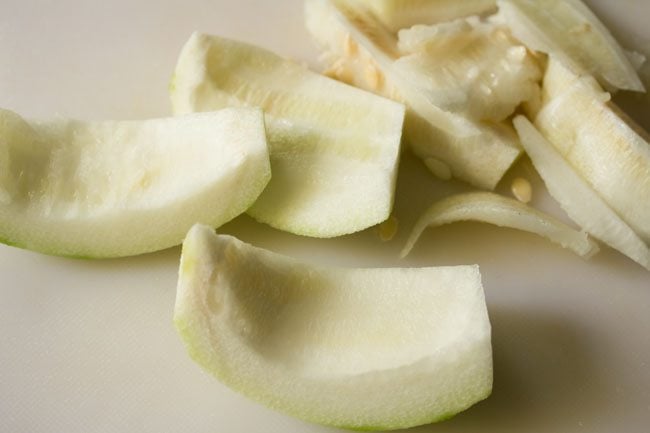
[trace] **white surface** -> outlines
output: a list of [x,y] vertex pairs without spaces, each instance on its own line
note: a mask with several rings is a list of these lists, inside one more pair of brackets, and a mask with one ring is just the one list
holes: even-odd
[[[647,432],[650,414],[650,273],[608,249],[588,263],[535,236],[474,224],[460,224],[426,232],[410,259],[402,263],[396,258],[417,216],[436,198],[460,187],[435,182],[419,163],[407,154],[400,174],[396,212],[402,226],[397,238],[383,245],[374,230],[335,240],[309,240],[279,233],[242,217],[224,230],[260,246],[310,260],[348,266],[411,266],[480,263],[493,327],[495,387],[491,398],[448,422],[413,430],[419,432]],[[91,262],[52,258],[0,245],[0,432],[283,432],[323,432],[332,430],[306,424],[270,411],[230,391],[201,371],[188,357],[171,324],[179,249],[129,259]],[[0,20],[0,105],[31,117],[70,116],[85,119],[122,119],[158,116],[168,114],[167,84],[180,47],[195,29],[256,43],[291,57],[312,62],[317,54],[302,26],[300,1],[147,0],[137,1],[32,1],[4,0]],[[650,46],[647,22],[650,6],[646,0],[589,1],[622,40],[638,50]],[[649,129],[648,99],[625,96],[625,106],[637,108],[636,117]],[[557,211],[536,182],[536,205]],[[533,178],[526,163],[517,170]]]

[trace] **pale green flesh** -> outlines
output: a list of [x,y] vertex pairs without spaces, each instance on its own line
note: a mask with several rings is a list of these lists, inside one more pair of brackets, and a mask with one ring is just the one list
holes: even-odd
[[650,250],[644,242],[602,199],[562,156],[524,116],[518,116],[515,120],[515,124],[523,145],[526,151],[546,185],[549,192],[559,203],[573,221],[593,236],[626,255],[650,271]]
[[[634,129],[608,101],[610,96],[597,88],[595,83],[572,74],[552,60],[545,81],[545,93],[546,103],[535,119],[535,125],[563,156],[590,185],[646,242],[650,242],[650,145],[641,132]],[[567,75],[574,77],[567,81]]]
[[530,48],[554,56],[577,74],[590,74],[595,76],[601,83],[609,88],[639,91],[644,91],[644,87],[633,65],[626,54],[606,28],[587,6],[580,0],[498,0],[499,12],[498,18],[511,28],[514,35]]
[[269,407],[314,423],[357,429],[392,429],[409,427],[446,418],[487,397],[492,387],[492,365],[489,321],[477,266],[462,267],[407,269],[343,269],[317,267],[253,247],[227,236],[217,236],[211,228],[197,226],[189,232],[183,247],[174,321],[193,358],[226,385]]
[[506,123],[491,124],[478,122],[464,114],[447,111],[436,105],[432,99],[427,97],[427,89],[419,87],[418,81],[399,67],[396,38],[385,29],[357,4],[333,0],[307,0],[305,4],[306,12],[306,26],[318,43],[334,57],[346,59],[345,42],[348,37],[359,46],[358,55],[364,63],[379,70],[387,86],[372,91],[404,102],[408,108],[404,131],[406,139],[414,153],[423,159],[434,158],[447,165],[453,176],[484,189],[493,189],[500,179],[521,153],[516,135]]
[[128,256],[167,248],[181,243],[186,232],[196,221],[218,227],[245,211],[264,189],[271,175],[262,112],[251,109],[232,109],[218,112],[167,119],[115,122],[83,122],[72,120],[28,123],[17,114],[0,109],[0,152],[3,169],[0,176],[0,237],[6,243],[54,255],[91,258]]
[[502,227],[512,228],[537,234],[573,251],[580,256],[587,258],[598,252],[598,246],[587,237],[586,233],[577,231],[554,218],[518,201],[492,193],[484,192],[462,194],[446,198],[432,205],[420,218],[416,224],[402,252],[402,257],[407,256],[426,228],[431,227],[436,227],[460,221],[474,221],[490,223]]
[[207,111],[228,106],[258,106],[265,110],[273,175],[268,187],[249,211],[251,216],[278,229],[314,237],[332,237],[355,232],[380,223],[388,217],[392,208],[404,113],[403,105],[342,84],[314,73],[299,65],[260,48],[208,35],[194,34],[183,49],[176,68],[172,101],[176,113]]

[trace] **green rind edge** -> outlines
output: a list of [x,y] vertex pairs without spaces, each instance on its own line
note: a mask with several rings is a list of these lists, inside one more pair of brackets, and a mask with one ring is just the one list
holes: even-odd
[[466,411],[475,405],[488,398],[492,393],[492,389],[488,390],[483,397],[477,399],[466,407],[455,412],[449,412],[441,414],[437,414],[432,417],[410,423],[402,423],[378,425],[353,425],[323,422],[322,420],[317,421],[313,418],[281,409],[282,408],[272,407],[259,400],[250,398],[243,390],[236,389],[229,386],[221,379],[219,370],[210,365],[208,361],[211,357],[205,355],[203,350],[194,343],[196,340],[191,322],[186,314],[174,314],[173,322],[174,326],[184,342],[189,356],[194,361],[205,371],[214,377],[220,383],[230,389],[245,397],[250,401],[285,415],[317,425],[342,429],[352,431],[366,432],[379,431],[387,431],[408,429],[443,422],[451,419],[461,413]]

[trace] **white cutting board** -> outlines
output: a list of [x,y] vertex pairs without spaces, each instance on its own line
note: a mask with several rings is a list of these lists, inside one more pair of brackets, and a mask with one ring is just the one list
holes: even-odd
[[[396,210],[401,229],[395,241],[382,244],[373,230],[336,240],[310,240],[280,233],[241,217],[223,230],[257,245],[313,261],[348,266],[417,266],[480,263],[493,327],[495,388],[491,398],[448,422],[413,430],[417,432],[647,432],[650,424],[650,273],[608,249],[588,263],[533,235],[469,223],[428,231],[410,259],[401,263],[396,257],[417,216],[436,198],[463,188],[434,181],[416,160],[406,154],[400,175]],[[127,260],[79,261],[48,257],[0,245],[0,432],[17,433],[133,432],[304,433],[333,431],[274,413],[228,390],[190,361],[171,324],[179,248]],[[39,1],[3,0],[0,15],[0,105],[31,117],[68,116],[85,119],[127,119],[168,115],[167,85],[180,47],[195,29],[252,42],[314,65],[317,52],[302,26],[301,1],[149,0],[84,1],[80,0]],[[590,4],[627,44],[650,51],[650,3],[646,0],[592,0]],[[636,107],[636,118],[650,128],[650,102],[626,96],[625,107]],[[557,207],[548,199],[526,165],[516,169],[535,181],[536,204],[557,214]]]

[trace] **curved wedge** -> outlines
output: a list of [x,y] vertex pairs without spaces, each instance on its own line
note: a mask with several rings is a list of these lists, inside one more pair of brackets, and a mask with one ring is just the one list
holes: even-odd
[[587,258],[598,252],[599,248],[595,242],[591,241],[586,233],[577,231],[556,219],[516,200],[487,192],[477,192],[457,195],[441,200],[430,207],[420,218],[416,224],[402,252],[401,257],[407,256],[426,228],[439,226],[461,221],[475,221],[488,223],[503,227],[512,228],[537,234],[572,251],[581,256]]
[[544,83],[544,103],[534,122],[539,131],[623,220],[632,227],[645,242],[650,243],[650,136],[639,127],[610,102],[610,95],[604,92],[592,78],[574,75],[551,57]]
[[445,419],[487,397],[491,393],[492,380],[491,331],[477,266],[412,269],[339,269],[314,266],[250,246],[228,236],[218,236],[208,227],[195,225],[184,242],[174,317],[175,324],[193,359],[229,387],[276,410],[316,423],[354,429],[377,430],[404,428]]
[[511,29],[514,35],[531,49],[540,51],[556,57],[576,74],[590,74],[595,76],[601,84],[611,89],[619,89],[645,92],[644,86],[638,75],[633,62],[604,25],[588,7],[580,0],[498,0],[499,13],[496,20],[506,23]]
[[89,258],[129,256],[164,249],[181,243],[186,232],[194,223],[201,222],[217,227],[246,211],[264,189],[271,176],[263,116],[258,109],[229,109],[224,111],[166,119],[114,122],[85,122],[70,120],[29,123],[12,111],[0,110],[0,238],[4,243],[53,255]]
[[514,119],[514,123],[526,151],[546,185],[551,196],[555,198],[571,219],[591,235],[624,254],[650,271],[650,249],[628,224],[607,204],[544,137],[525,116],[519,116]]
[[403,105],[343,84],[310,71],[304,67],[259,47],[210,35],[195,33],[185,45],[179,57],[172,85],[171,96],[175,113],[208,111],[229,106],[259,106],[265,111],[273,177],[268,187],[248,212],[255,219],[281,230],[311,237],[330,238],[360,231],[386,220],[392,210],[405,109]]

